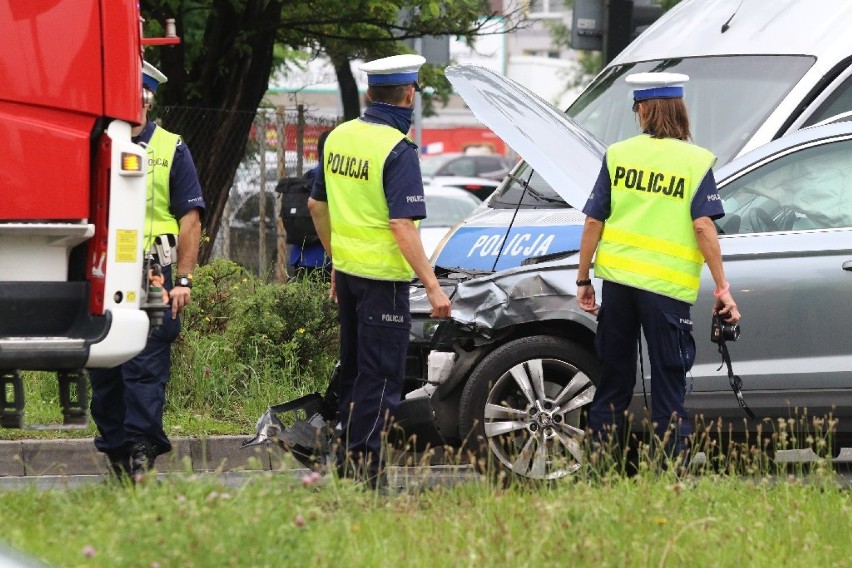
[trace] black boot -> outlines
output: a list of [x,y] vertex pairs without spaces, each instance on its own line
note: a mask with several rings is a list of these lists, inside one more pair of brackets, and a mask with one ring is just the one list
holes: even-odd
[[112,452],[107,454],[109,461],[111,475],[119,482],[123,482],[131,477],[130,473],[131,469],[130,455],[126,452]]
[[130,460],[129,468],[130,474],[134,481],[138,481],[144,474],[153,469],[155,460],[158,454],[156,446],[146,441],[137,441],[132,444],[130,451],[129,462]]

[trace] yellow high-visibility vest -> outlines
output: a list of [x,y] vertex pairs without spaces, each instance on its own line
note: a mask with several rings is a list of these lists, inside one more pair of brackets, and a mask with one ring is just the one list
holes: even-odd
[[385,163],[391,151],[405,136],[394,127],[356,119],[340,125],[331,132],[324,146],[323,169],[329,209],[334,269],[349,274],[374,279],[404,281],[412,279],[413,271],[400,250],[389,225],[389,211],[383,187],[383,172]]
[[157,236],[169,234],[176,236],[179,232],[179,223],[170,210],[169,178],[177,145],[180,140],[179,136],[157,126],[146,148],[147,158],[147,198],[145,228],[145,246],[144,250],[148,251]]
[[696,301],[704,259],[697,244],[691,216],[692,199],[702,180],[715,162],[715,156],[701,147],[672,138],[658,139],[643,134],[610,146],[607,151],[607,164],[611,185],[611,216],[606,220],[595,258],[595,275],[604,279],[647,290],[691,303]]

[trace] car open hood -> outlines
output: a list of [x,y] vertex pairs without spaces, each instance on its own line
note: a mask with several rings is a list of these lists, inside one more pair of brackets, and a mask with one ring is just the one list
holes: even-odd
[[579,209],[584,206],[600,169],[605,147],[600,141],[564,113],[516,82],[483,67],[472,65],[446,67],[445,75],[479,120],[491,129],[540,174],[568,204]]

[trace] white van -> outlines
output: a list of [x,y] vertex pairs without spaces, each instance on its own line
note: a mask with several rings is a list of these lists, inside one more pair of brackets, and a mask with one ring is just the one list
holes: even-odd
[[[797,129],[823,122],[852,111],[852,47],[846,35],[852,24],[852,2],[845,0],[684,0],[656,21],[601,72],[566,111],[571,118],[606,145],[639,133],[632,107],[632,91],[623,78],[635,72],[664,71],[684,73],[690,76],[685,95],[695,142],[718,155],[717,167],[748,151]],[[580,184],[588,176],[586,189],[562,187],[557,193],[534,169],[540,168],[534,156],[526,156],[533,163],[521,162],[481,208],[450,233],[432,257],[433,263],[440,267],[492,271],[519,265],[526,258],[578,249],[583,220],[581,210],[597,173],[580,175]],[[487,124],[522,156],[523,138],[534,138],[537,132],[501,132],[498,124]],[[572,155],[566,150],[564,160],[572,162]]]

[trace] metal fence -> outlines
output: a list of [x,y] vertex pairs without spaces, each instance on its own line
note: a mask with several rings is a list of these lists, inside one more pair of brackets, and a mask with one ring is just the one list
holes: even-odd
[[[331,129],[339,123],[339,119],[309,113],[301,105],[292,109],[281,107],[259,110],[254,117],[245,150],[233,177],[229,179],[231,167],[223,166],[223,172],[205,172],[208,183],[229,185],[228,198],[213,245],[211,259],[225,258],[241,264],[253,273],[281,281],[287,278],[287,259],[290,253],[285,244],[285,231],[280,214],[280,196],[275,191],[278,180],[287,177],[300,177],[317,165],[317,138],[323,132]],[[181,117],[182,130],[178,130],[193,148],[192,141],[210,134],[203,129],[219,122],[206,116],[194,120]],[[160,112],[165,125],[169,125],[175,117],[168,113],[178,113],[176,109],[162,108]],[[217,162],[234,164],[234,155],[225,155],[226,159]],[[210,112],[193,109],[196,113]],[[243,145],[234,145],[235,151]]]

